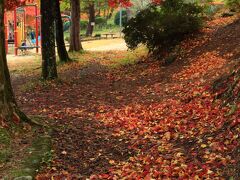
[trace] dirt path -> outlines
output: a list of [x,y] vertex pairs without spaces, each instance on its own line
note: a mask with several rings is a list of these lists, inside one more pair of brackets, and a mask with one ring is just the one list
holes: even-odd
[[[233,45],[223,46],[228,44],[229,37],[222,29],[204,34],[190,43],[184,44],[191,50],[184,55],[185,62],[180,58],[172,65],[168,67],[162,67],[156,62],[142,63],[114,70],[94,60],[84,68],[72,67],[71,73],[62,74],[64,81],[57,83],[53,83],[43,87],[37,87],[32,91],[25,92],[18,95],[18,101],[21,107],[27,114],[43,116],[52,119],[48,123],[52,124],[56,129],[53,135],[54,160],[51,168],[46,170],[39,178],[48,177],[54,175],[59,177],[68,176],[72,179],[84,179],[92,175],[92,178],[100,179],[104,179],[116,177],[121,178],[122,176],[134,178],[147,176],[149,172],[149,168],[156,168],[155,160],[159,157],[163,158],[167,161],[175,157],[175,153],[179,153],[178,150],[187,151],[186,147],[178,147],[177,150],[173,148],[164,154],[165,150],[159,149],[159,143],[164,144],[165,141],[169,140],[169,146],[173,143],[166,134],[154,133],[150,131],[153,127],[155,120],[161,118],[159,109],[152,113],[152,110],[162,104],[166,104],[165,108],[174,111],[170,106],[167,106],[167,102],[177,102],[181,99],[187,103],[191,101],[188,96],[192,87],[200,88],[210,84],[215,78],[228,71],[234,62],[230,62],[231,58],[234,59],[238,52],[234,47],[234,43],[239,39],[236,29],[239,29],[239,22],[228,29],[232,39],[235,39]],[[231,57],[227,57],[225,53],[221,54],[215,53],[216,49],[220,52],[227,48],[229,53],[233,53]],[[221,37],[221,45],[215,33],[220,33]],[[152,117],[154,113],[154,120],[140,121]],[[184,163],[188,163],[189,159],[185,158]],[[206,52],[209,59],[209,61],[206,61]],[[161,115],[166,118],[172,115]],[[204,160],[195,163],[201,163],[205,164]],[[151,154],[153,159],[148,159]],[[167,177],[158,175],[155,177]],[[215,172],[217,168],[210,171]],[[196,72],[195,67],[199,68]],[[154,148],[158,150],[153,151]]]

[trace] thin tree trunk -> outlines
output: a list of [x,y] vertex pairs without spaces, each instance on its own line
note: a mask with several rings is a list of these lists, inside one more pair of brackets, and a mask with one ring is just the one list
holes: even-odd
[[92,24],[93,23],[95,23],[95,10],[94,3],[90,3],[88,8],[89,12],[89,20],[87,29],[86,34],[88,36],[92,36],[94,27]]
[[6,54],[5,47],[5,43],[4,22],[4,1],[0,0],[0,127],[10,126],[14,123],[20,123],[21,120],[25,120],[25,121],[29,120],[25,114],[20,111],[17,105],[14,95],[11,83],[10,76],[7,64]]
[[42,41],[42,75],[43,79],[54,79],[58,77],[57,72],[56,61],[55,46],[54,19],[54,15],[52,7],[53,7],[53,1],[51,0],[41,0],[41,14],[42,16],[41,21]]
[[83,49],[80,40],[80,1],[78,0],[71,0],[71,18],[72,22],[70,36],[70,48],[69,50],[70,52],[75,51],[79,51]]
[[55,5],[55,11],[54,9],[55,14],[56,36],[57,49],[60,62],[69,62],[71,60],[68,55],[68,52],[67,52],[64,40],[63,23],[61,15],[60,7],[60,3],[59,0],[54,0]]

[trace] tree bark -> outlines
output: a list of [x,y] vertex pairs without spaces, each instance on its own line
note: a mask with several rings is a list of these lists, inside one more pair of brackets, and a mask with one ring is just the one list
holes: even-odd
[[11,83],[10,76],[7,64],[6,54],[5,47],[5,43],[4,22],[4,1],[0,0],[0,127],[8,127],[12,125],[14,123],[20,123],[20,120],[29,120],[25,114],[20,111],[17,105],[14,95]]
[[54,13],[52,8],[53,6],[53,1],[51,0],[41,0],[41,12],[42,18],[41,16],[41,21],[42,47],[42,75],[43,79],[54,79],[58,77],[56,63],[55,43],[55,42]]
[[54,0],[54,4],[55,8],[54,13],[55,11],[55,22],[56,36],[57,50],[60,62],[68,62],[72,60],[70,59],[67,51],[66,48],[64,40],[63,23],[61,15],[60,7],[60,3],[59,0]]
[[69,50],[70,52],[75,51],[79,51],[83,49],[80,40],[80,1],[78,0],[71,0],[71,18],[72,22],[70,34],[70,48]]
[[95,10],[94,3],[90,2],[92,3],[89,3],[88,12],[89,10],[89,20],[87,29],[86,34],[88,36],[92,36],[94,27],[91,23],[93,23],[91,22],[95,23]]

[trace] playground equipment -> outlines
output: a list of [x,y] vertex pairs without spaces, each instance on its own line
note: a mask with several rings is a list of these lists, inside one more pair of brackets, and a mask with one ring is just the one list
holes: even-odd
[[[39,9],[38,8],[38,3],[33,4],[31,3],[27,3],[26,5],[19,7],[15,7],[12,13],[6,12],[4,13],[5,33],[5,40],[6,38],[5,47],[7,54],[8,52],[8,44],[13,43],[14,45],[14,54],[18,56],[18,50],[22,48],[21,46],[22,42],[28,40],[28,38],[26,26],[27,20],[26,22],[27,9],[32,8],[34,9],[34,13],[35,23],[35,43],[30,43],[30,41],[28,41],[28,45],[23,48],[28,49],[36,49],[36,53],[38,53],[40,48],[39,43],[40,38],[39,37],[39,22],[40,17],[38,14]],[[9,22],[9,14],[12,14],[13,20],[13,32],[11,32],[11,22]],[[11,35],[12,37],[9,36]]]

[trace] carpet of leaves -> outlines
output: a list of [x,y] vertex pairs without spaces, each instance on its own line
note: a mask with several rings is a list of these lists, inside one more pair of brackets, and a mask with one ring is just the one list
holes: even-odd
[[29,114],[45,116],[53,120],[48,122],[55,127],[53,135],[54,158],[51,166],[38,175],[36,179],[60,179],[64,177],[68,179],[192,179],[223,179],[234,176],[238,178],[240,159],[239,151],[240,143],[240,103],[236,104],[237,108],[233,111],[227,106],[222,106],[222,101],[215,99],[216,92],[212,93],[211,86],[213,81],[224,74],[229,72],[230,68],[235,64],[239,46],[239,36],[240,22],[236,21],[226,27],[220,25],[229,23],[230,18],[223,18],[212,24],[198,36],[189,41],[185,41],[182,45],[187,52],[169,67],[161,67],[158,62],[145,62],[112,70],[97,60],[93,61],[84,68],[72,66],[68,72],[62,73],[64,81],[60,82],[50,83],[46,86],[36,86],[34,91],[19,95],[18,100],[22,108]]

